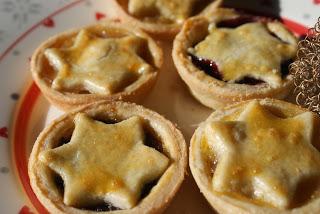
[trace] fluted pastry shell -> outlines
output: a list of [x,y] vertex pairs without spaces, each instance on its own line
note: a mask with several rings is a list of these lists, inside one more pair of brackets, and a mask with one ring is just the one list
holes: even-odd
[[[312,189],[314,195],[307,198],[303,197],[304,201],[286,209],[280,209],[264,202],[258,201],[254,199],[242,196],[225,193],[216,191],[213,187],[213,181],[212,181],[218,161],[212,152],[208,152],[207,148],[203,143],[203,136],[205,131],[205,127],[212,122],[217,121],[226,121],[232,123],[250,103],[255,102],[264,107],[274,114],[282,118],[291,118],[306,113],[318,117],[313,113],[296,105],[280,100],[265,98],[267,99],[259,99],[240,102],[232,105],[227,106],[214,112],[203,122],[199,126],[192,137],[189,150],[189,163],[192,174],[200,190],[212,207],[214,209],[220,213],[318,213],[320,205],[319,186],[314,181],[310,181],[314,189]],[[308,185],[306,185],[299,189],[301,195],[306,191],[309,191]],[[316,140],[319,133],[319,129],[313,130],[315,139]],[[319,149],[319,142],[315,142],[314,147]],[[247,164],[255,164],[255,162],[253,161]],[[319,127],[318,122],[316,127]]]
[[[182,23],[177,23],[173,22],[169,23],[153,22],[147,22],[142,20],[137,17],[135,17],[128,12],[128,0],[110,0],[110,4],[111,6],[115,11],[116,16],[122,21],[127,22],[134,26],[138,27],[149,33],[157,38],[166,40],[170,40],[174,38],[174,36],[178,33],[181,28]],[[215,0],[209,4],[204,10],[199,13],[203,14],[206,13],[210,13],[213,11],[222,4],[222,0]]]
[[208,34],[208,27],[212,22],[215,23],[227,19],[232,19],[239,16],[235,10],[219,8],[209,16],[200,16],[191,18],[186,21],[183,26],[182,29],[176,37],[173,44],[173,50],[172,55],[174,63],[181,78],[187,85],[192,95],[200,102],[207,107],[215,109],[237,102],[250,99],[270,97],[271,98],[283,99],[289,94],[293,87],[293,78],[290,74],[285,77],[280,85],[273,87],[264,83],[255,85],[235,84],[222,81],[208,75],[193,64],[188,52],[188,49],[193,47],[205,38]]
[[[135,102],[139,102],[150,92],[156,81],[163,59],[163,54],[161,49],[151,37],[137,28],[111,21],[105,21],[105,22],[85,27],[64,32],[56,35],[43,42],[35,51],[31,59],[30,69],[35,82],[45,97],[49,100],[51,104],[63,110],[67,110],[94,102],[103,100],[110,101],[121,100]],[[86,30],[104,38],[105,37],[116,38],[131,35],[139,37],[146,40],[146,57],[145,61],[153,68],[153,72],[147,74],[142,76],[121,90],[111,94],[81,93],[57,90],[52,87],[52,83],[57,73],[49,63],[47,58],[45,55],[45,51],[50,48],[71,47],[75,38],[81,30]]]
[[[110,102],[102,101],[79,108],[64,115],[55,120],[41,132],[34,145],[30,156],[28,169],[31,185],[37,197],[50,213],[158,213],[163,211],[168,205],[178,190],[184,178],[187,162],[186,145],[183,137],[179,130],[170,122],[160,115],[139,105],[122,102]],[[53,175],[48,166],[39,160],[39,154],[47,149],[55,148],[63,136],[69,136],[72,132],[74,128],[74,124],[73,120],[75,116],[79,112],[83,113],[92,118],[101,121],[121,121],[134,116],[140,117],[146,125],[146,128],[158,139],[157,143],[161,143],[162,151],[169,159],[169,166],[148,194],[141,199],[136,206],[130,209],[100,212],[89,210],[78,209],[64,204],[63,197],[52,180]],[[108,156],[108,150],[104,153]]]

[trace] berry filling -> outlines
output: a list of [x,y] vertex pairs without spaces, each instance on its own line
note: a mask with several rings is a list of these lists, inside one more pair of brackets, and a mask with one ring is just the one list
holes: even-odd
[[[255,22],[267,23],[275,20],[275,18],[270,17],[266,17],[255,15],[242,14],[236,18],[223,20],[217,23],[215,27],[222,28],[236,28],[244,24]],[[198,57],[192,54],[188,54],[191,58],[193,64],[198,68],[203,71],[210,76],[216,79],[223,81],[223,74],[219,70],[218,65],[213,61],[209,59]],[[246,76],[241,79],[234,83],[240,84],[255,85],[261,84],[266,82],[264,81],[250,76]],[[289,66],[293,61],[293,59],[282,61],[281,66],[281,77],[284,78],[289,74]],[[278,35],[273,32],[269,31],[270,35],[274,37],[284,43],[288,43],[281,39]]]
[[120,210],[120,209],[115,207],[110,204],[106,203],[102,203],[104,204],[100,204],[96,205],[83,208],[80,209],[85,210],[87,210],[99,212],[112,211],[116,210]]
[[223,20],[217,23],[216,26],[219,28],[236,28],[244,24],[251,23],[256,21],[253,16],[240,16],[236,18]]
[[260,84],[265,82],[262,80],[257,79],[252,77],[246,76],[244,77],[240,80],[239,79],[236,83],[240,84],[255,85]]
[[191,59],[193,64],[198,68],[203,71],[210,76],[216,78],[214,79],[222,80],[222,75],[219,71],[217,64],[213,61],[211,60],[198,57],[191,54],[188,55],[192,58]]
[[[216,79],[223,81],[222,77],[223,77],[222,73],[219,70],[217,65],[214,61],[207,59],[201,58],[191,54],[188,55],[192,58],[191,59],[193,64],[198,68],[203,71],[208,75]],[[235,82],[238,84],[256,85],[260,84],[265,83],[265,81],[248,76],[246,76],[241,79]],[[286,60],[281,63],[281,77],[284,78],[289,74],[289,66],[293,61],[293,59],[288,59],[290,60]]]
[[[208,75],[216,79],[223,81],[222,78],[223,78],[222,74],[219,70],[217,64],[213,61],[208,59],[200,58],[191,54],[190,54],[192,61],[192,62],[195,66],[201,70],[202,70]],[[264,83],[264,81],[260,80],[250,77],[244,77],[244,78],[240,80],[237,82],[235,82],[239,84],[243,84],[254,85]]]
[[290,73],[289,68],[290,64],[294,62],[294,61],[293,59],[289,59],[284,61],[281,63],[281,77],[284,78],[288,75],[289,75],[289,71]]

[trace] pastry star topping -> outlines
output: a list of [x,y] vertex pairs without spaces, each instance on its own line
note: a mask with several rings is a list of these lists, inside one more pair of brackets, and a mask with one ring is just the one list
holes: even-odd
[[237,121],[223,121],[213,122],[208,125],[205,130],[209,145],[216,155],[218,163],[212,179],[212,185],[215,191],[227,193],[231,195],[237,193],[250,198],[268,203],[279,208],[287,208],[291,206],[294,200],[296,190],[299,184],[311,178],[318,177],[320,180],[320,153],[313,145],[314,137],[313,133],[319,122],[317,117],[309,112],[303,113],[294,117],[284,118],[280,118],[272,113],[256,101],[252,101],[240,115]]
[[[234,83],[239,81],[246,77],[253,78],[267,82],[271,86],[275,87],[280,85],[282,83],[281,70],[281,63],[291,59],[295,56],[297,48],[297,41],[295,37],[288,32],[282,24],[275,22],[271,22],[266,24],[260,23],[252,23],[244,24],[234,29],[224,28],[218,28],[211,26],[209,34],[205,39],[189,50],[190,53],[200,58],[211,60],[216,63],[224,81]],[[277,32],[277,35],[282,39],[280,40],[269,33],[271,32]]]
[[141,118],[137,117],[132,117],[116,124],[106,124],[102,122],[93,120],[81,112],[75,116],[75,128],[70,142],[59,147],[47,150],[40,153],[40,160],[61,176],[64,182],[64,203],[69,206],[80,207],[86,207],[98,204],[104,201],[113,205],[121,209],[128,209],[134,207],[137,203],[141,194],[141,190],[146,183],[156,180],[162,175],[168,166],[169,162],[168,158],[154,149],[143,144],[144,139],[144,135]]
[[119,38],[103,38],[92,35],[86,30],[82,30],[78,34],[75,39],[73,46],[66,48],[50,48],[45,51],[45,55],[51,64],[57,72],[56,76],[52,83],[52,88],[62,91],[73,92],[79,92],[88,91],[97,94],[111,94],[123,89],[138,79],[140,76],[153,70],[151,66],[144,61],[138,54],[142,52],[146,41],[142,38],[130,35]]
[[168,19],[174,20],[179,22],[184,20],[191,15],[192,12],[194,8],[194,6],[197,1],[198,0],[183,0],[185,1],[177,0],[129,0],[128,9],[130,13],[134,15],[139,17],[150,16],[154,16],[158,14],[160,14],[164,17]]

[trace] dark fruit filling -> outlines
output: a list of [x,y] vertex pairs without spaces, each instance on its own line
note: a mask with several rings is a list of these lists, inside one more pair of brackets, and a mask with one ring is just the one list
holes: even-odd
[[60,175],[59,175],[55,173],[54,174],[54,183],[59,191],[59,192],[62,196],[64,193],[64,182]]
[[311,199],[313,199],[317,198],[318,194],[319,194],[317,190],[318,190],[320,186],[320,182],[319,176],[314,175],[314,176],[307,178],[302,179],[298,184],[296,188],[296,190],[294,194],[293,201],[290,206],[290,208],[294,208],[302,206],[308,201]]
[[308,36],[305,34],[301,34],[303,35],[300,35],[298,39],[299,39],[299,41],[303,40]]
[[[214,61],[207,59],[197,57],[191,54],[190,53],[191,60],[192,58],[192,63],[198,68],[202,70],[207,74],[212,77],[219,80],[223,81],[222,78],[223,77],[221,73],[218,68],[217,64]],[[255,85],[260,84],[265,82],[251,77],[244,77],[244,78],[240,80],[237,82],[235,83],[242,84]]]
[[163,149],[160,139],[158,139],[158,138],[154,132],[154,131],[149,128],[145,127],[144,126],[145,134],[145,142],[144,144],[149,147],[156,149],[158,152],[163,153]]
[[120,209],[115,207],[110,204],[106,203],[102,203],[102,204],[95,205],[81,208],[83,210],[87,210],[99,212],[112,211],[116,210],[120,210]]
[[202,70],[208,75],[215,78],[215,79],[222,80],[222,75],[219,71],[218,67],[215,62],[211,60],[198,57],[191,54],[188,55],[191,57],[192,62],[195,66],[201,70]]
[[[213,61],[208,59],[200,58],[191,54],[188,55],[192,58],[191,59],[193,64],[198,68],[203,71],[208,75],[216,79],[223,81],[222,79],[222,75],[219,71],[217,64]],[[256,85],[264,83],[266,83],[262,80],[261,80],[248,76],[246,76],[236,82],[238,84]],[[289,74],[289,65],[293,62],[293,58],[285,61],[284,60],[281,64],[281,77],[284,78]]]
[[239,17],[231,19],[223,20],[217,23],[216,26],[219,28],[236,28],[242,25],[247,23],[251,23],[256,21],[253,16],[239,16]]
[[289,65],[295,61],[293,59],[289,59],[284,61],[281,63],[281,77],[284,78],[288,75],[289,75]]
[[240,80],[235,83],[241,84],[254,85],[260,84],[265,82],[262,80],[257,79],[252,77],[246,76],[244,77]]
[[[242,25],[247,23],[258,22],[265,23],[270,22],[276,19],[271,17],[266,17],[255,15],[242,14],[237,18],[222,20],[215,25],[219,28],[236,28]],[[196,55],[188,54],[191,58],[193,64],[198,68],[203,71],[208,75],[214,78],[219,80],[223,80],[223,73],[219,72],[218,65],[214,61],[207,59],[195,56]],[[249,76],[245,76],[245,77],[235,83],[240,84],[255,85],[264,83],[264,81]],[[289,66],[293,61],[292,59],[281,62],[281,75],[284,79],[289,73]],[[274,37],[284,43],[287,43],[284,41],[273,32],[269,31],[270,35]]]
[[142,199],[146,197],[150,192],[153,187],[157,184],[158,180],[153,180],[155,181],[152,181],[144,185],[143,190],[142,188],[140,199]]

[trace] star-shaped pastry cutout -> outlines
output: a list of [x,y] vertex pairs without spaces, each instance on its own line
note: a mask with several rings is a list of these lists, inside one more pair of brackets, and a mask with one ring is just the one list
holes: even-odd
[[133,207],[138,203],[143,186],[147,183],[158,179],[164,172],[168,166],[169,160],[167,157],[156,150],[143,144],[144,138],[142,119],[136,116],[115,124],[106,124],[102,122],[93,120],[81,112],[75,116],[75,128],[71,138],[70,142],[59,147],[43,151],[40,155],[40,160],[61,176],[64,182],[64,195],[63,200],[66,205],[77,207],[86,207],[98,204],[104,201],[113,205],[121,209],[128,209]]
[[191,16],[194,9],[195,4],[198,0],[183,0],[185,1],[177,0],[142,0],[144,1],[138,0],[129,0],[128,9],[130,13],[136,16],[140,17],[144,17],[148,16],[152,17],[155,16],[160,15],[168,19],[180,22]]
[[91,93],[107,95],[118,92],[134,82],[142,75],[153,71],[153,68],[142,59],[139,55],[143,52],[146,47],[146,41],[139,37],[131,35],[118,38],[106,38],[98,37],[90,33],[86,30],[83,30],[78,33],[72,46],[68,48],[52,48],[45,50],[45,55],[50,63],[57,72],[56,76],[52,83],[52,88],[65,92],[72,92],[79,93],[87,91]]
[[[234,83],[242,80],[246,77],[254,78],[266,82],[271,86],[275,87],[280,85],[282,82],[281,63],[291,59],[296,56],[297,44],[297,40],[292,34],[288,32],[282,24],[276,22],[272,22],[267,24],[259,23],[250,23],[244,24],[234,29],[226,28],[216,28],[213,25],[208,36],[194,47],[189,50],[190,53],[200,58],[211,60],[216,63],[223,80],[232,83]],[[277,31],[277,36],[281,37],[281,40],[275,37],[273,31]]]
[[217,157],[218,163],[212,181],[214,190],[231,194],[239,193],[250,198],[268,203],[276,207],[283,208],[287,208],[291,206],[295,196],[295,192],[300,182],[304,181],[315,176],[320,176],[320,152],[313,146],[314,140],[314,129],[318,128],[318,118],[310,112],[306,112],[293,117],[283,118],[275,115],[256,101],[252,101],[240,115],[237,121],[219,121],[210,123],[206,128],[206,136],[210,145]]

